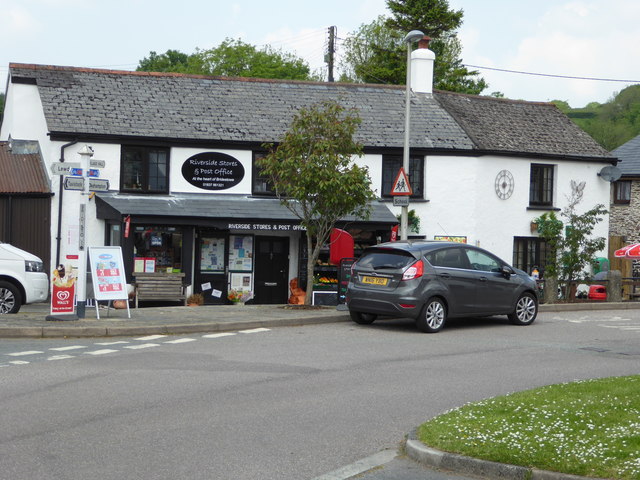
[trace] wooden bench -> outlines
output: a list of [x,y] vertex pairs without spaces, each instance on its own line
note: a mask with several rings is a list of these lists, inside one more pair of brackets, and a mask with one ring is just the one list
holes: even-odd
[[184,282],[185,273],[146,273],[138,272],[133,274],[135,287],[135,307],[138,308],[139,301],[182,301],[186,306],[186,298]]

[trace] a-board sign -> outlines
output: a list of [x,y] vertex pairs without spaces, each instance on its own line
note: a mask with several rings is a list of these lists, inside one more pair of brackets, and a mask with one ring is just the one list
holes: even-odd
[[90,264],[93,283],[94,296],[96,300],[128,300],[128,294],[121,247],[117,246],[105,246],[103,247],[89,247],[89,254]]
[[347,289],[351,275],[351,267],[355,262],[357,258],[341,258],[338,269],[338,297],[337,301],[338,305],[345,304],[346,302],[346,295]]

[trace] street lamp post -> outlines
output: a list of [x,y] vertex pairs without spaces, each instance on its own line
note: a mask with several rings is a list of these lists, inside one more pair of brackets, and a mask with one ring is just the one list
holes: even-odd
[[[410,103],[411,81],[411,45],[424,37],[424,33],[418,30],[412,30],[405,36],[404,41],[407,45],[407,56],[405,102],[405,125],[404,136],[403,159],[403,169],[410,180],[409,160],[410,122]],[[408,205],[401,206],[401,223],[400,227],[401,233],[400,240],[407,240],[408,236]]]

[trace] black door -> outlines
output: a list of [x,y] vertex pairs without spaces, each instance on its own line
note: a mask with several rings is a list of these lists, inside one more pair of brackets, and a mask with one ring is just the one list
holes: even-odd
[[197,238],[197,245],[195,261],[194,292],[204,294],[206,304],[223,304],[227,303],[227,266],[226,261],[228,253],[227,242],[227,237],[225,234],[203,231],[199,231]]
[[286,304],[288,297],[288,276],[289,254],[289,239],[284,237],[278,237],[256,236],[255,261],[255,276],[254,283],[256,304]]

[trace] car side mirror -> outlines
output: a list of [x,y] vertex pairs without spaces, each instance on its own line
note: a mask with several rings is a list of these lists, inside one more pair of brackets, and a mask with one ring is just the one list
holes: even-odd
[[515,272],[510,266],[504,265],[501,270],[501,273],[507,278],[508,278],[512,275],[516,273]]

